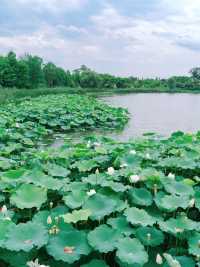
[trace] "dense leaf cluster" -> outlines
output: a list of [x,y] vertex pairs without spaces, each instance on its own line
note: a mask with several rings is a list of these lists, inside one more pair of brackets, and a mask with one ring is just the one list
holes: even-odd
[[126,143],[121,143],[105,138],[88,137],[85,141],[75,144],[66,144],[59,148],[51,148],[43,150],[31,150],[28,157],[23,159],[20,168],[1,171],[1,182],[0,243],[0,256],[1,266],[25,267],[28,262],[36,259],[47,266],[96,267],[116,266],[125,267],[151,267],[161,266],[165,267],[184,266],[192,267],[199,266],[200,252],[200,177],[200,136],[177,133],[166,139],[159,139],[155,136],[150,136]]

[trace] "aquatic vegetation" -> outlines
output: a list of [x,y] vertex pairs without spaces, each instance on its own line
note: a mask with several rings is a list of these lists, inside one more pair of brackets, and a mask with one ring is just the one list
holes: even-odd
[[198,266],[200,258],[200,164],[200,134],[191,135],[180,133],[174,133],[171,137],[159,139],[155,136],[144,137],[131,142],[117,142],[109,138],[92,136],[87,138],[79,143],[67,143],[60,148],[32,149],[21,158],[20,167],[7,166],[7,169],[1,169],[0,222],[0,263],[10,267],[41,266],[60,267],[64,266],[81,267],[132,266],[143,267],[160,266],[184,266],[193,267]]

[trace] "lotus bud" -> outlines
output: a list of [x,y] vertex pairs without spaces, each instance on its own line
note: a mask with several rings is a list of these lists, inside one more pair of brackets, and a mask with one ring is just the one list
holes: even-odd
[[136,154],[136,151],[134,150],[132,150],[128,153],[134,155]]
[[195,200],[196,199],[192,198],[189,203],[189,207],[191,208],[195,206]]
[[160,254],[157,254],[156,258],[156,262],[158,265],[162,265],[163,263],[163,259]]
[[158,187],[157,184],[154,184],[153,188],[154,194],[155,195],[156,195],[158,191]]
[[91,190],[87,192],[88,197],[89,196],[92,196],[96,194],[96,191],[93,189],[91,189]]
[[50,209],[54,208],[53,207],[53,202],[49,202],[51,203],[48,205],[50,205]]
[[90,139],[87,143],[87,148],[90,148],[91,147],[91,143]]
[[132,183],[138,183],[136,182],[140,181],[140,176],[136,175],[132,175],[129,177],[129,181]]
[[175,175],[171,173],[169,173],[168,176],[168,178],[173,179],[175,179]]
[[147,158],[145,159],[151,159],[151,157],[149,153],[146,153],[145,157]]
[[150,241],[151,239],[151,234],[149,233],[147,233],[147,240]]
[[107,171],[107,172],[109,175],[113,175],[115,171],[113,167],[109,167]]
[[51,216],[48,216],[47,219],[47,224],[51,225],[52,224],[52,220]]
[[7,209],[6,205],[3,205],[2,209],[1,210],[2,213],[7,213]]
[[95,174],[99,174],[100,173],[98,167],[95,172]]

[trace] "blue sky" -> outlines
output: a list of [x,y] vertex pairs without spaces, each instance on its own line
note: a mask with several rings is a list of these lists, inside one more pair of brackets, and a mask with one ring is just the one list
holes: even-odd
[[0,0],[0,54],[4,54],[11,50],[16,51],[17,55],[22,55],[26,52],[41,56],[47,61],[51,61],[67,69],[76,69],[83,63],[99,72],[107,72],[113,74],[125,76],[154,77],[164,77],[175,75],[187,74],[190,68],[200,65],[200,0],[195,0]]

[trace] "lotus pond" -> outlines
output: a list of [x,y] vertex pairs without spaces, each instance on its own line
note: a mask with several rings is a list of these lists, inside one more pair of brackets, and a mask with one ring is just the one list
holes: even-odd
[[191,267],[200,266],[200,139],[200,133],[191,135],[180,132],[174,133],[168,138],[159,138],[154,135],[136,139],[128,142],[120,142],[109,138],[90,136],[77,143],[68,142],[59,148],[39,148],[36,144],[50,132],[67,131],[69,126],[73,128],[97,128],[101,127],[110,128],[123,128],[128,119],[128,114],[126,110],[110,107],[93,99],[75,96],[65,97],[43,97],[17,104],[12,103],[1,109],[1,131],[0,186],[1,190],[0,197],[1,206],[0,217],[0,266],[19,267],[46,267],[107,267],[154,267],[158,266],[169,267]]

